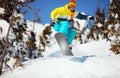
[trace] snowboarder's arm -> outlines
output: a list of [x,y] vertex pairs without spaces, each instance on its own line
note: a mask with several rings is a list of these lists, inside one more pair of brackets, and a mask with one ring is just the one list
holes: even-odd
[[54,9],[51,13],[51,20],[52,20],[56,21],[58,17],[59,9],[60,8],[58,8]]
[[76,18],[82,20],[94,20],[94,17],[92,16],[86,15],[79,12],[78,14],[77,12]]

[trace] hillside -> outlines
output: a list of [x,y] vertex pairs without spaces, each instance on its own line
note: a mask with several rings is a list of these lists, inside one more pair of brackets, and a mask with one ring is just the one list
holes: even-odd
[[20,67],[15,69],[11,72],[11,71],[5,73],[0,77],[3,78],[35,78],[33,77],[40,78],[119,78],[120,76],[119,74],[120,70],[120,55],[115,55],[108,50],[109,48],[109,42],[107,42],[104,40],[100,40],[98,41],[94,41],[86,44],[80,45],[76,45],[73,50],[73,54],[74,52],[75,56],[62,56],[61,53],[56,46],[50,47],[52,48],[47,50],[48,54],[44,57],[29,61],[25,62],[24,63],[25,67],[23,68]]

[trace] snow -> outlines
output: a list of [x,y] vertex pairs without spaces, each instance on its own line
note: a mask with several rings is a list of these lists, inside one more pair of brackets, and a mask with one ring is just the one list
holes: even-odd
[[[20,68],[14,69],[14,71],[13,72],[9,72],[1,76],[3,77],[0,78],[23,78],[21,77],[28,78],[35,78],[33,77],[40,78],[119,78],[120,76],[119,74],[120,70],[120,57],[119,55],[115,55],[111,53],[108,49],[109,43],[108,43],[104,40],[101,40],[97,41],[99,42],[95,41],[82,45],[78,46],[77,44],[75,47],[73,53],[77,55],[73,56],[62,56],[61,53],[57,52],[54,52],[54,50],[53,51],[53,55],[51,56],[52,53],[44,57],[29,61],[24,63],[25,64],[25,68]],[[53,46],[52,49],[54,49],[55,48]]]
[[119,17],[117,13],[115,16],[115,18],[118,18]]
[[[88,43],[83,44],[79,44],[78,42],[74,40],[72,46],[73,44],[73,48],[72,51],[74,55],[75,56],[63,56],[58,46],[54,41],[54,39],[53,38],[51,42],[53,42],[51,47],[47,47],[46,50],[47,51],[43,53],[44,57],[42,57],[28,61],[24,62],[24,68],[20,67],[12,70],[14,71],[10,71],[3,73],[3,74],[0,78],[120,78],[120,73],[119,75],[120,69],[120,55],[116,55],[109,50],[110,48],[110,42],[109,42],[105,40],[100,39],[99,41],[92,41]],[[38,30],[39,32],[40,30],[39,26],[42,24],[37,24],[35,28],[34,27],[34,33],[35,31],[37,35]],[[33,28],[29,27],[28,29],[33,30]],[[4,23],[3,20],[0,20],[0,22]]]
[[[27,21],[27,26],[29,27],[26,29],[34,32],[37,34],[39,33],[37,32],[43,32],[39,30],[42,30],[46,27],[43,27],[43,25],[38,23],[34,23],[30,21]],[[34,26],[34,24],[35,24],[35,25]]]
[[111,4],[113,0],[110,0],[110,2]]
[[78,21],[77,22],[80,23],[80,28],[77,24],[77,23],[74,24],[75,27],[81,31],[85,28],[86,28],[86,27],[88,23],[88,21],[86,20],[81,20],[74,18],[74,21]]
[[23,0],[17,0],[20,2],[26,2]]
[[[98,56],[103,55],[110,55],[108,54],[112,52],[109,52],[110,44],[110,43],[105,40],[101,40],[97,41],[92,41],[88,43],[80,45],[72,44],[77,46],[73,49],[74,55],[80,55],[78,56],[83,55],[81,56],[88,55],[100,55]],[[76,52],[77,48],[80,52]],[[101,51],[102,50],[104,51]],[[97,51],[97,52],[96,53],[96,51]]]
[[0,8],[0,14],[4,14],[5,13],[5,9],[4,8]]
[[8,36],[7,35],[8,30],[9,26],[10,25],[6,22],[8,21],[2,20],[0,20],[0,28],[2,28],[2,31],[0,31],[0,38]]
[[102,24],[100,23],[98,23],[98,27],[102,27]]

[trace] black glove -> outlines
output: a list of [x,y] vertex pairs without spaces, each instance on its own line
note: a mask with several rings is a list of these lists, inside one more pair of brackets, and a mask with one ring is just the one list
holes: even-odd
[[89,16],[89,20],[94,20],[94,16]]
[[73,19],[71,19],[67,21],[72,22],[73,22]]
[[55,23],[53,19],[52,21],[51,19],[50,26],[54,26]]

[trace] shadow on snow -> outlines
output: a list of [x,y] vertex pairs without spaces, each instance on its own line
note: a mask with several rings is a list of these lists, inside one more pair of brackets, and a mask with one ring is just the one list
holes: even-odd
[[70,61],[72,61],[82,63],[86,62],[87,59],[91,57],[95,57],[95,55],[90,55],[88,56],[76,57],[71,58]]

